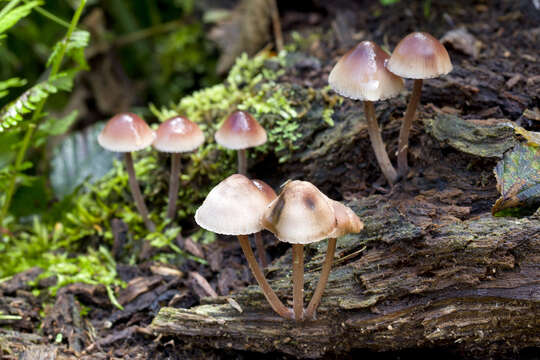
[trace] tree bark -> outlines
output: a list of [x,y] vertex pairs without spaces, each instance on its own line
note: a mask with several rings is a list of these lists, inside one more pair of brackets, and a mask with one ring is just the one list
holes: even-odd
[[[411,348],[442,346],[479,358],[495,354],[507,354],[540,344],[540,219],[536,216],[525,218],[497,218],[487,214],[463,221],[448,217],[436,225],[426,221],[422,215],[405,216],[396,201],[382,202],[383,196],[372,196],[348,203],[367,224],[363,233],[338,239],[335,262],[316,319],[299,323],[281,318],[273,313],[257,286],[249,286],[233,296],[243,309],[241,314],[222,298],[210,299],[204,304],[191,309],[163,308],[150,326],[157,334],[172,335],[187,341],[195,339],[200,345],[214,348],[286,353],[301,358],[317,357],[330,353],[341,353],[356,349],[368,349],[376,351],[390,351]],[[273,277],[271,285],[281,299],[291,297],[291,255],[290,251],[267,269]],[[306,263],[306,298],[311,298],[317,283],[327,245],[306,246],[306,253],[313,254]],[[417,202],[404,205],[410,213],[420,213],[424,203]]]

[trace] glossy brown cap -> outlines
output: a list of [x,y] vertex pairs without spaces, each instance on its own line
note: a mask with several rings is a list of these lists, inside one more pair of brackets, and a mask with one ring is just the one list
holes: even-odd
[[267,135],[264,129],[248,112],[242,111],[235,111],[227,118],[215,135],[215,139],[218,144],[226,148],[236,150],[244,149],[261,145],[267,142]]
[[98,143],[104,148],[110,151],[117,152],[128,152],[141,150],[151,145],[155,138],[155,132],[147,125],[145,121],[135,114],[131,113],[122,113],[116,115],[108,121],[98,137]]
[[261,180],[257,179],[251,179],[252,183],[262,192],[268,201],[268,203],[269,203],[274,200],[277,196],[275,192],[268,184]]
[[222,181],[212,189],[202,204],[197,210],[195,216],[195,220],[199,226],[205,229],[219,234],[232,235],[245,235],[261,231],[260,219],[270,201],[267,194],[262,191],[249,179],[243,175],[238,174],[234,174]]
[[355,214],[353,210],[341,203],[337,201],[331,200],[334,211],[336,218],[336,227],[333,233],[329,237],[337,238],[345,235],[351,233],[359,233],[363,229],[364,225],[360,218]]
[[153,143],[153,145],[158,151],[165,152],[175,153],[192,151],[199,147],[204,141],[204,135],[197,124],[182,116],[176,116],[162,123],[156,131],[156,138]]
[[261,219],[262,226],[266,229],[273,232],[278,239],[285,242],[299,244],[305,244],[319,241],[325,239],[334,231],[336,224],[336,220],[333,207],[330,200],[312,184],[308,182],[295,180],[286,184],[278,197],[269,204]]
[[404,83],[402,79],[388,71],[385,66],[387,60],[390,56],[376,44],[370,41],[363,41],[344,55],[333,68],[329,76],[329,84],[337,93],[345,97],[358,100],[377,101],[397,96],[404,87]]
[[453,68],[447,51],[443,45],[435,38],[431,34],[420,32],[415,32],[408,35],[399,42],[387,64],[388,70],[395,74],[404,78],[417,79],[426,79],[440,76],[449,73]]

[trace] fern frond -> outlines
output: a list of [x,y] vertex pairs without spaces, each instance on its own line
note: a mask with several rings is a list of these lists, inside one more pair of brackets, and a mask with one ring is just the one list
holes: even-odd
[[51,54],[48,59],[46,65],[48,67],[60,56],[62,48],[65,46],[65,55],[69,56],[83,68],[88,68],[84,55],[84,49],[88,46],[90,38],[90,32],[83,30],[75,30],[68,39],[63,39],[56,43]]
[[18,98],[0,110],[0,132],[18,123],[23,120],[24,115],[31,113],[42,100],[59,91],[68,91],[72,88],[74,72],[70,73],[63,72],[53,78],[35,85],[26,91]]
[[14,87],[18,87],[26,85],[26,81],[25,79],[17,78],[11,78],[4,81],[0,81],[0,98],[6,97],[5,96],[9,93],[8,89]]
[[22,5],[14,8],[8,11],[7,13],[0,17],[0,35],[6,31],[13,26],[20,20],[25,17],[29,15],[32,9],[42,4],[42,1],[29,1]]

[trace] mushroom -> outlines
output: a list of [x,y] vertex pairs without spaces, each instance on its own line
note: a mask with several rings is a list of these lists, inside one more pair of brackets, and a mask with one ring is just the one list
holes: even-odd
[[377,160],[385,177],[390,184],[396,183],[398,177],[397,172],[390,161],[384,145],[375,115],[373,102],[390,98],[396,96],[403,89],[404,83],[402,79],[388,71],[384,65],[390,56],[376,44],[370,41],[362,41],[342,57],[333,68],[329,76],[329,84],[336,92],[342,96],[364,102],[364,113],[367,120],[369,137]]
[[335,252],[337,240],[340,237],[350,233],[358,233],[363,229],[364,225],[357,215],[348,207],[337,201],[331,200],[336,220],[336,226],[333,233],[329,237],[325,259],[322,268],[320,278],[311,300],[309,303],[305,313],[305,318],[313,318],[316,310],[321,301],[322,295],[326,286],[331,269]]
[[169,187],[169,195],[167,213],[167,217],[172,220],[176,212],[176,204],[178,196],[179,183],[180,161],[181,153],[194,150],[200,146],[204,141],[204,135],[197,124],[182,116],[175,116],[162,123],[156,131],[156,138],[152,145],[159,151],[172,153],[171,160],[171,171]]
[[243,175],[239,174],[234,174],[222,181],[212,189],[200,207],[196,210],[195,220],[199,226],[214,233],[226,235],[236,235],[246,258],[249,266],[263,293],[273,310],[281,316],[288,319],[292,318],[292,313],[279,299],[268,283],[256,260],[249,243],[248,234],[260,232],[262,228],[259,220],[272,199],[270,195],[259,189],[253,182]]
[[[263,268],[267,266],[266,253],[261,233],[261,231],[255,233],[255,242],[258,255],[260,263]],[[251,179],[252,183],[261,191],[263,192],[270,202],[277,197],[275,191],[267,184],[263,181],[258,179]]]
[[334,255],[336,238],[351,231],[358,232],[363,226],[361,222],[351,210],[346,210],[344,206],[330,199],[309,182],[295,180],[287,183],[278,197],[271,202],[261,219],[262,227],[274,233],[279,240],[292,244],[293,270],[293,309],[295,318],[298,322],[304,318],[303,307],[304,263],[303,244],[314,243],[330,237],[326,257],[320,279],[313,297],[308,306],[308,310],[305,314],[306,319],[312,317],[319,303],[327,281]]
[[414,118],[415,112],[420,100],[423,80],[440,76],[449,73],[452,69],[452,65],[448,53],[443,45],[430,34],[421,32],[415,32],[408,35],[399,42],[387,63],[387,67],[389,71],[403,78],[415,79],[411,98],[407,107],[400,131],[399,137],[397,161],[398,161],[398,172],[399,176],[405,176],[408,171],[407,152],[408,148],[409,132]]
[[155,138],[155,133],[138,115],[131,113],[120,113],[111,118],[98,136],[98,143],[104,148],[110,151],[124,153],[124,157],[130,186],[137,208],[142,217],[146,227],[151,232],[155,231],[155,224],[150,220],[147,209],[136,178],[131,152],[141,150],[151,145]]
[[246,175],[247,171],[247,148],[258,146],[267,142],[267,134],[263,127],[246,111],[238,110],[230,114],[215,135],[215,139],[218,144],[226,148],[234,150],[238,150],[238,173]]

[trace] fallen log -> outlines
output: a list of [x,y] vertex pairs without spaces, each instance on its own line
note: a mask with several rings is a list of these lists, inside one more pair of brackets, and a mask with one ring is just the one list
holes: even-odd
[[[150,327],[154,332],[212,348],[284,353],[301,358],[319,357],[325,354],[339,354],[355,349],[368,349],[374,351],[391,351],[412,348],[445,347],[472,357],[510,356],[521,349],[540,346],[540,219],[537,214],[527,218],[499,218],[486,214],[463,220],[437,213],[432,216],[442,220],[436,224],[426,221],[426,204],[417,201],[404,204],[377,195],[348,203],[367,224],[362,233],[339,239],[334,266],[316,320],[297,323],[282,319],[273,313],[257,286],[245,288],[232,296],[242,311],[226,302],[224,298],[207,299],[205,304],[190,309],[162,308]],[[280,298],[291,302],[292,289],[289,252],[267,269],[271,284]],[[305,301],[309,301],[316,286],[326,244],[307,247]]]

